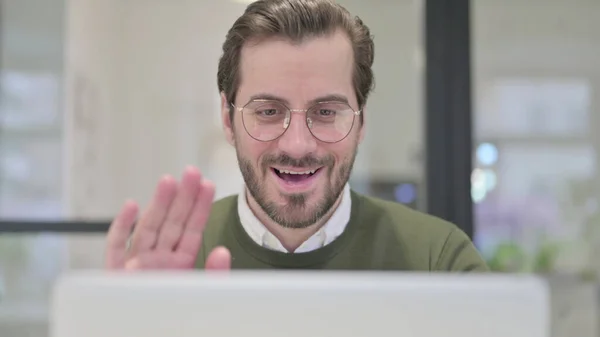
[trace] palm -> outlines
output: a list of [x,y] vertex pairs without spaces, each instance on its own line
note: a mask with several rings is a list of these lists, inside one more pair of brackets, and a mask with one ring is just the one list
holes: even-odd
[[157,269],[161,270],[166,269],[173,269],[177,270],[186,269],[191,269],[194,267],[196,256],[180,252],[154,251],[150,251],[128,260],[125,264],[125,269]]
[[[127,202],[112,224],[108,234],[108,241],[106,257],[106,266],[110,269],[189,269],[193,268],[201,245],[203,232],[211,207],[215,189],[213,184],[207,180],[203,180],[198,169],[190,168],[186,170],[180,184],[170,177],[165,177],[159,184],[151,204],[136,223],[138,208],[137,204],[131,201]],[[221,249],[211,253],[207,259],[207,264],[216,268],[229,268],[230,260],[228,251]]]

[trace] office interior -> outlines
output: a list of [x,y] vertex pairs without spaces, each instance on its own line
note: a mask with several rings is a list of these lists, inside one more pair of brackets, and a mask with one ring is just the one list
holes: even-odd
[[[597,277],[600,267],[600,57],[600,2],[593,0],[456,0],[338,0],[369,25],[375,38],[375,90],[367,103],[366,138],[360,148],[350,183],[358,191],[392,200],[455,222],[470,235],[494,271],[502,273],[536,273],[552,280],[554,309],[553,332],[556,336],[600,336]],[[105,233],[110,220],[127,197],[147,204],[158,178],[165,173],[179,174],[188,163],[198,166],[217,185],[217,198],[238,192],[243,184],[233,148],[225,142],[220,125],[216,70],[221,44],[228,28],[249,1],[194,0],[0,0],[0,336],[45,336],[49,294],[55,279],[69,270],[102,267]]]

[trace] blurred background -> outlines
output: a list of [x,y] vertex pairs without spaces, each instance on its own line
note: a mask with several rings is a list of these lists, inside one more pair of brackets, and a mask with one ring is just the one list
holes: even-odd
[[[600,269],[600,186],[599,163],[600,137],[600,3],[596,0],[459,0],[451,7],[435,0],[340,0],[352,13],[360,16],[371,28],[376,44],[376,88],[368,104],[367,138],[360,149],[351,183],[357,191],[393,200],[456,222],[468,233],[496,272],[542,273],[557,285],[554,334],[562,336],[598,336],[596,275]],[[0,0],[0,336],[45,336],[49,294],[54,279],[69,269],[102,267],[105,228],[126,197],[146,205],[161,174],[180,174],[187,164],[197,165],[217,185],[217,198],[237,192],[243,187],[234,151],[225,141],[220,127],[216,69],[226,31],[250,1],[191,0]]]

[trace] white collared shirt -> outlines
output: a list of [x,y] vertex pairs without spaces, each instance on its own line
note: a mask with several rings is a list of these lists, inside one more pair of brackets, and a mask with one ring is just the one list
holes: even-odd
[[[343,193],[342,199],[339,205],[330,218],[317,232],[299,246],[295,253],[299,253],[312,251],[322,247],[332,242],[343,233],[350,219],[351,209],[351,201],[350,188],[347,183],[342,193]],[[238,198],[238,212],[241,224],[244,229],[251,238],[258,244],[263,247],[273,250],[288,253],[290,253],[273,234],[259,221],[250,208],[247,200],[246,193],[242,191]]]

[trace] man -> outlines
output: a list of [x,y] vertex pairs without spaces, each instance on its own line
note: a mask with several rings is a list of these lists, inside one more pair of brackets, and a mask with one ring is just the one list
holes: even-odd
[[221,93],[223,128],[229,143],[235,147],[246,190],[239,195],[227,197],[212,204],[215,186],[194,167],[187,168],[180,182],[168,176],[160,181],[150,205],[137,220],[138,207],[134,201],[127,202],[111,226],[108,236],[106,263],[110,269],[166,269],[195,268],[218,269],[241,268],[293,268],[371,270],[456,271],[487,271],[486,265],[467,236],[454,225],[398,204],[360,195],[349,188],[348,181],[359,145],[364,138],[365,126],[370,113],[386,113],[366,110],[366,102],[373,85],[374,44],[368,28],[339,5],[327,0],[262,0],[251,3],[227,34],[218,68],[218,87]]

